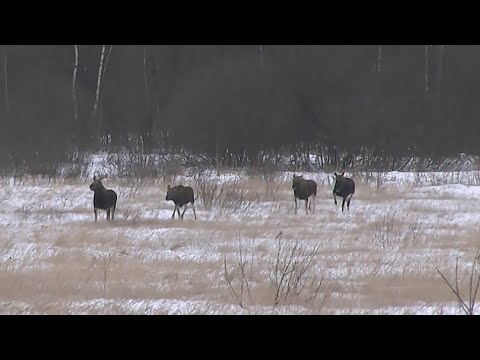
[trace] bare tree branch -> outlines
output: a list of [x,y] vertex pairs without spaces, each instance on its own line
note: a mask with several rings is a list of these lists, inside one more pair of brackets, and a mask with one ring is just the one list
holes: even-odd
[[[459,306],[465,314],[470,315],[474,315],[474,312],[476,303],[476,299],[480,285],[480,276],[476,269],[479,260],[480,252],[480,248],[476,254],[473,262],[469,276],[469,286],[468,293],[469,291],[468,305],[462,297],[460,293],[458,276],[459,264],[459,257],[456,258],[455,273],[455,285],[452,285],[450,282],[438,268],[439,267],[435,268],[450,289],[454,294],[458,300]],[[475,282],[475,277],[477,274],[476,283]]]

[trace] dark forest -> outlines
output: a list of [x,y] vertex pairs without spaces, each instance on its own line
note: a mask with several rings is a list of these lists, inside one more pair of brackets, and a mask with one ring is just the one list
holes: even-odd
[[2,45],[0,65],[0,162],[6,167],[27,161],[44,162],[63,161],[66,154],[99,151],[141,153],[186,151],[230,162],[255,163],[261,153],[285,154],[300,151],[316,152],[335,162],[339,153],[345,159],[367,153],[371,156],[397,158],[411,156],[435,158],[480,153],[480,65],[480,46],[474,45]]

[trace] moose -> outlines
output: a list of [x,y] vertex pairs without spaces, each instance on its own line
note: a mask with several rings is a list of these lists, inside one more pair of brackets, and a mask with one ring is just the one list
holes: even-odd
[[343,197],[342,208],[342,213],[344,210],[345,201],[347,204],[347,209],[349,210],[350,201],[355,192],[355,182],[350,178],[344,177],[344,171],[341,175],[334,172],[335,178],[335,183],[333,191],[334,202],[337,206],[337,201],[336,196]]
[[[186,212],[188,203],[191,203],[195,219],[197,219],[195,210],[194,201],[194,192],[192,188],[193,187],[180,185],[173,187],[168,184],[167,190],[166,201],[173,201],[175,205],[172,217],[173,220],[175,216],[175,211],[177,211],[179,219],[183,220],[185,212]],[[184,210],[180,216],[180,208],[184,206]]]
[[107,215],[107,221],[110,220],[110,214],[113,221],[116,207],[117,199],[117,195],[115,191],[110,189],[106,189],[102,183],[102,180],[105,179],[105,176],[98,178],[94,175],[93,180],[90,186],[90,190],[94,192],[94,197],[93,201],[94,207],[95,221],[97,221],[97,210],[105,210]]
[[[308,215],[307,205],[310,210],[312,210],[312,200],[313,202],[313,214],[315,211],[315,202],[317,191],[317,183],[313,180],[308,180],[303,178],[303,175],[297,176],[293,174],[293,180],[292,189],[294,190],[295,208],[295,214],[297,214],[297,198],[301,200],[305,200],[305,210]],[[310,203],[308,202],[311,198]]]

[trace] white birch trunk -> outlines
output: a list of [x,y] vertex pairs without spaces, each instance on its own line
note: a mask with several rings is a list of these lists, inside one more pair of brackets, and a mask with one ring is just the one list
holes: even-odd
[[75,122],[77,122],[78,116],[78,106],[76,96],[76,87],[77,75],[79,63],[79,58],[78,45],[74,45],[74,68],[72,82],[72,94],[74,109],[74,116]]
[[[107,67],[109,59],[113,46],[114,45],[111,45],[106,56],[105,61],[103,65],[102,76],[102,80],[105,76],[105,74]],[[101,122],[102,116],[102,107],[100,107],[99,118],[99,122]],[[101,102],[101,96],[99,96],[99,100],[97,101]]]
[[444,49],[445,45],[440,45],[439,63],[438,74],[438,88],[440,93],[442,87],[443,81],[443,77],[444,59]]
[[97,79],[97,84],[95,100],[93,110],[93,117],[95,118],[96,113],[97,111],[99,98],[100,94],[101,82],[103,74],[103,70],[105,55],[106,46],[104,45],[103,44],[100,58],[99,69]]
[[104,77],[107,67],[109,59],[113,46],[112,44],[109,49],[106,57],[105,60],[103,67],[102,79]]
[[[99,107],[102,81],[105,74],[107,68],[108,62],[113,46],[112,44],[109,49],[107,54],[105,56],[106,50],[106,45],[103,45],[101,54],[100,58],[99,69],[97,79],[97,86],[94,106],[92,116],[93,119],[95,119]],[[101,120],[101,109],[98,119],[99,123]]]

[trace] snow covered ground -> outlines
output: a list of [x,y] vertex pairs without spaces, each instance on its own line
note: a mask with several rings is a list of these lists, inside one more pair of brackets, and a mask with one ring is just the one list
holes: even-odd
[[[437,268],[452,281],[456,262],[459,257],[460,291],[468,302],[468,274],[480,243],[479,221],[480,171],[424,173],[356,173],[357,190],[348,213],[335,206],[331,194],[333,183],[332,174],[312,173],[303,176],[317,180],[319,186],[315,213],[306,216],[302,202],[295,216],[290,173],[285,172],[272,177],[252,176],[245,173],[210,173],[199,179],[189,171],[164,181],[141,181],[111,176],[104,181],[105,186],[116,190],[119,197],[115,222],[108,223],[103,212],[95,224],[89,180],[4,179],[0,181],[0,313],[7,314],[462,314],[456,298],[437,272]],[[183,221],[171,218],[174,204],[165,201],[167,184],[191,184],[196,192],[197,221],[193,219],[193,211],[188,208]],[[298,266],[289,273],[279,269],[289,263]],[[88,176],[102,169],[89,167]],[[203,202],[213,194],[211,205]],[[282,275],[291,282],[281,282]]]

